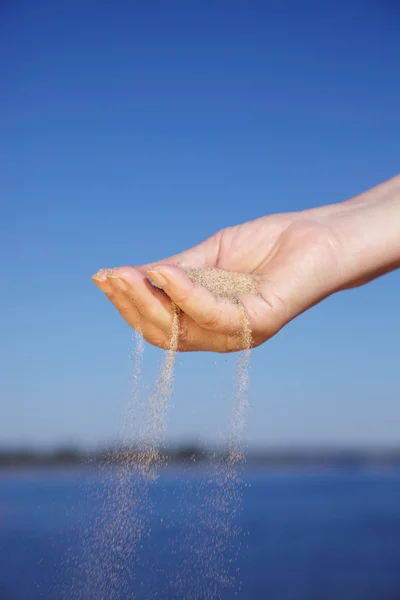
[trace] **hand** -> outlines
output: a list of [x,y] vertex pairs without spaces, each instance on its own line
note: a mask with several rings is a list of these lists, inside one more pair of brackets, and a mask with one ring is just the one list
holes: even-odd
[[[197,246],[162,261],[137,267],[120,267],[116,269],[99,271],[93,278],[98,287],[106,294],[129,325],[140,332],[149,343],[162,348],[168,347],[171,334],[173,314],[172,300],[181,310],[178,351],[205,351],[228,352],[241,349],[240,312],[236,305],[218,300],[206,289],[194,286],[182,269],[208,266],[244,273],[252,273],[261,276],[260,296],[246,295],[240,299],[248,315],[253,337],[253,347],[258,346],[270,338],[292,319],[334,292],[367,280],[369,271],[380,273],[382,269],[373,265],[377,252],[372,252],[368,264],[358,257],[362,252],[354,232],[377,222],[370,204],[376,204],[377,190],[384,192],[383,185],[350,202],[300,212],[268,216],[240,225],[222,230]],[[147,278],[147,273],[163,290],[153,287]]]
[[[249,295],[240,298],[248,315],[253,334],[253,345],[257,346],[267,340],[292,318],[333,291],[340,274],[333,233],[328,226],[317,221],[305,213],[293,215],[282,215],[266,217],[221,231],[196,247],[159,262],[138,267],[121,267],[110,271],[104,270],[94,276],[94,281],[106,294],[130,326],[140,331],[149,343],[164,348],[168,347],[171,333],[173,312],[171,299],[181,308],[180,322],[179,351],[206,350],[227,352],[240,349],[240,315],[237,306],[216,300],[207,289],[195,287],[180,268],[210,266],[243,273],[253,273],[261,276],[260,297]],[[154,288],[147,279],[148,270],[153,280],[160,284],[164,291]]]

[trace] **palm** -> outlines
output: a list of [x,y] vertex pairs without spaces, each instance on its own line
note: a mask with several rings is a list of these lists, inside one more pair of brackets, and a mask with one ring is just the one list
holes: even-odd
[[[322,284],[328,268],[331,272],[337,269],[331,231],[327,223],[315,218],[314,212],[293,214],[266,217],[234,227],[223,230],[197,246],[162,261],[137,267],[121,267],[113,271],[109,277],[103,276],[95,280],[115,305],[123,317],[131,326],[140,331],[149,342],[160,347],[168,347],[173,313],[171,299],[183,309],[179,350],[200,350],[229,351],[240,349],[237,332],[240,325],[239,310],[234,305],[221,304],[205,289],[195,288],[180,268],[211,266],[243,273],[253,273],[261,276],[260,296],[245,296],[241,299],[249,316],[255,347],[273,335],[292,318],[333,291]],[[147,271],[155,265],[168,275],[168,285],[163,287],[166,293],[151,286],[146,277]]]

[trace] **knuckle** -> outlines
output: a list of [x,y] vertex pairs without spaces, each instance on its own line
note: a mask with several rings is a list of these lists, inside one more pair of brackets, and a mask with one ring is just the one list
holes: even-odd
[[287,312],[288,314],[287,304],[283,300],[278,294],[275,293],[271,295],[269,300],[272,312],[279,318],[284,320],[287,319]]
[[203,327],[207,329],[218,329],[220,325],[221,320],[219,315],[215,313],[203,313],[199,319],[199,324]]
[[174,299],[173,297],[174,302],[180,306],[184,306],[187,304],[188,300],[189,297],[187,293],[179,292],[181,293],[174,294]]

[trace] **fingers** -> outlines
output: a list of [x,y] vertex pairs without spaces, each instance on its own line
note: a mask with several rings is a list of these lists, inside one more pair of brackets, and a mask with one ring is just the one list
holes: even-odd
[[[149,343],[161,347],[165,347],[172,327],[172,316],[173,312],[170,300],[159,290],[155,290],[143,276],[136,269],[123,267],[118,269],[102,270],[93,277],[94,282],[107,296],[127,323],[142,334]],[[165,305],[164,310],[160,310],[159,305],[153,295],[158,296],[158,300]],[[126,276],[124,280],[121,275]],[[149,292],[146,287],[151,288]],[[150,301],[146,296],[150,296]]]
[[171,334],[173,318],[173,310],[171,302],[161,290],[156,290],[138,270],[130,267],[125,267],[117,269],[102,270],[93,276],[94,282],[107,296],[127,323],[136,330],[140,332],[146,340],[153,345],[163,348],[168,348]]
[[[96,274],[93,279],[98,286],[114,304],[121,315],[130,326],[142,333],[146,341],[161,348],[168,348],[170,343],[174,310],[172,306],[171,299],[160,290],[155,289],[141,273],[135,269],[123,267],[115,270],[105,270]],[[234,328],[231,334],[219,331],[206,331],[189,316],[181,313],[179,327],[178,351],[200,351],[231,352],[241,349],[241,340]]]
[[113,274],[120,279],[124,283],[126,290],[126,300],[133,304],[143,320],[151,323],[155,326],[163,330],[168,330],[171,326],[173,313],[174,311],[170,299],[160,290],[151,285],[146,275],[138,269],[131,267],[120,267],[113,270]]
[[[236,305],[216,299],[207,289],[195,286],[183,271],[170,265],[158,265],[148,273],[154,281],[163,287],[165,293],[151,285],[146,276],[141,270],[130,267],[121,267],[117,269],[102,270],[93,276],[93,280],[112,302],[126,322],[133,328],[141,333],[150,344],[166,349],[170,343],[174,312],[171,300],[181,308],[179,331],[178,351],[198,351],[231,352],[243,349],[243,339],[241,335],[243,324],[241,315]],[[253,345],[257,346],[276,333],[287,321],[287,314],[279,298],[275,293],[273,283],[264,281],[260,289],[261,296],[244,296],[240,298],[245,308],[253,334]]]
[[288,322],[286,308],[279,296],[277,296],[272,286],[269,282],[263,282],[259,287],[260,296],[250,295],[240,296],[241,302],[246,312],[252,332],[253,342],[253,347],[260,345],[272,337]]
[[160,286],[173,302],[200,327],[205,329],[227,334],[237,331],[240,326],[240,314],[236,305],[229,302],[225,302],[214,297],[212,293],[203,287],[195,286],[186,274],[179,268],[169,265],[162,264],[154,267],[148,272],[149,277]]
[[123,281],[114,275],[112,269],[102,269],[93,276],[92,278],[95,283],[106,295],[109,299],[111,301],[128,324],[136,330],[140,331],[140,316],[134,304],[130,302],[127,293],[127,288]]

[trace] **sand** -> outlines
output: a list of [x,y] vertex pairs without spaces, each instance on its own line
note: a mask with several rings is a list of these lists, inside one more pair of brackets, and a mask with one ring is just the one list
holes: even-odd
[[[139,550],[143,537],[149,535],[152,506],[149,494],[149,486],[158,477],[162,462],[160,448],[164,438],[166,419],[173,384],[175,356],[178,348],[180,308],[173,304],[174,312],[169,344],[155,380],[154,387],[144,407],[139,401],[139,386],[143,349],[143,340],[140,334],[136,334],[136,349],[133,354],[132,396],[128,411],[124,442],[125,456],[117,471],[117,481],[105,491],[104,514],[100,515],[94,531],[88,536],[87,545],[89,559],[85,567],[88,571],[88,589],[95,590],[98,598],[126,597],[129,582],[134,576],[134,564],[140,554]],[[242,448],[242,435],[246,419],[248,375],[252,334],[246,312],[240,301],[241,294],[258,294],[259,278],[254,275],[236,273],[214,268],[184,269],[194,285],[207,288],[216,298],[236,304],[240,312],[241,326],[238,334],[241,339],[240,347],[244,349],[239,355],[234,382],[235,389],[230,421],[228,428],[227,451],[222,461],[216,465],[213,481],[204,504],[205,513],[200,519],[206,523],[207,534],[204,549],[199,553],[194,540],[194,554],[192,558],[198,564],[200,580],[193,598],[217,598],[221,589],[234,583],[225,566],[226,551],[230,551],[237,532],[234,522],[241,505],[241,485],[236,466],[244,460]],[[129,447],[140,439],[138,451],[132,452]],[[141,422],[138,414],[144,412]],[[112,507],[112,519],[108,512]]]
[[[244,427],[248,405],[247,395],[248,381],[248,371],[250,360],[250,351],[252,344],[252,333],[247,314],[240,300],[242,295],[250,294],[259,295],[260,276],[235,272],[213,267],[203,267],[182,269],[194,284],[194,285],[208,289],[216,298],[236,304],[240,312],[241,327],[238,333],[240,340],[240,347],[244,350],[239,356],[236,370],[235,383],[235,399],[229,426],[227,463],[235,463],[244,461],[241,439]],[[179,336],[179,309],[173,304],[175,312],[169,347],[159,382],[157,386],[159,401],[153,400],[153,414],[156,429],[161,427],[162,417],[165,413],[166,408],[164,404],[169,396],[173,377],[174,354],[177,348]],[[150,276],[150,282],[155,285]]]
[[[235,401],[231,417],[228,438],[228,461],[234,462],[243,460],[243,453],[241,449],[241,437],[244,427],[248,403],[247,399],[248,371],[250,360],[250,351],[252,344],[252,333],[247,314],[240,300],[241,296],[247,294],[259,295],[260,276],[252,274],[247,274],[230,271],[214,267],[204,267],[202,268],[190,268],[182,269],[194,284],[194,285],[208,289],[216,298],[228,301],[237,305],[240,312],[241,327],[238,334],[240,338],[240,345],[243,350],[237,363],[235,387]],[[170,364],[172,360],[173,348],[177,343],[179,337],[178,324],[174,320],[173,332],[169,348]],[[150,281],[154,284],[149,276]]]
[[[224,457],[215,465],[213,475],[206,485],[202,493],[205,497],[189,536],[187,564],[180,579],[188,585],[193,570],[195,574],[192,594],[193,600],[220,597],[224,589],[234,587],[237,582],[235,572],[231,570],[235,562],[235,540],[241,532],[236,523],[242,507],[243,484],[239,475],[239,465],[245,461],[242,438],[247,416],[250,355],[252,343],[252,333],[248,317],[239,297],[245,294],[259,294],[260,278],[255,275],[232,272],[216,268],[183,269],[196,286],[207,288],[217,299],[230,302],[238,306],[241,324],[238,334],[243,351],[239,353],[234,378],[234,398],[228,426],[226,451]],[[179,337],[175,320],[168,353],[171,355]],[[203,547],[200,553],[195,541],[200,537],[203,541]]]
[[252,333],[247,314],[239,299],[241,295],[250,294],[259,295],[260,277],[256,275],[239,273],[212,267],[193,269],[183,269],[187,275],[196,286],[205,287],[216,297],[237,304],[240,312],[241,326],[239,334],[243,351],[238,360],[235,377],[235,400],[230,422],[228,436],[228,455],[227,460],[231,462],[238,462],[243,460],[243,453],[241,447],[241,438],[245,422],[248,405],[247,397],[248,377],[248,371],[250,360],[250,351],[252,344]]
[[166,423],[166,414],[172,389],[175,357],[178,340],[179,309],[175,308],[169,347],[159,368],[159,372],[149,399],[144,407],[139,397],[140,378],[144,347],[142,336],[138,331],[135,336],[135,348],[132,354],[132,382],[131,397],[126,413],[122,449],[118,451],[120,458],[117,468],[113,463],[113,452],[109,458],[115,478],[110,478],[109,465],[105,467],[103,475],[104,485],[101,497],[102,509],[98,515],[94,528],[85,532],[83,543],[83,551],[86,558],[78,568],[83,584],[81,589],[74,590],[78,597],[87,598],[95,596],[97,600],[105,600],[130,597],[129,582],[134,579],[136,562],[140,554],[139,549],[143,539],[149,534],[152,505],[150,497],[150,486],[158,477],[162,462],[160,450]]
[[258,289],[260,282],[260,277],[253,274],[248,274],[238,273],[214,267],[206,267],[194,269],[184,269],[184,271],[195,285],[206,288],[215,296],[222,299],[226,299],[237,304],[240,303],[239,296],[246,294],[259,294]]
[[175,357],[178,345],[179,327],[179,308],[174,305],[174,312],[169,346],[166,352],[152,393],[150,397],[148,414],[145,426],[145,440],[143,446],[143,458],[141,464],[141,469],[147,470],[153,479],[157,478],[157,468],[161,463],[159,449],[162,442],[165,429],[166,414],[169,406],[169,401],[172,391],[172,387],[174,376],[174,371]]
[[[241,314],[241,330],[239,334],[241,337],[241,347],[245,350],[250,349],[252,344],[252,334],[247,315],[240,301],[241,296],[247,294],[259,295],[259,287],[261,279],[258,275],[239,273],[214,267],[205,267],[201,268],[187,268],[183,270],[190,279],[196,286],[207,288],[217,299],[226,300],[237,305]],[[149,281],[156,287],[160,287],[153,282],[150,276],[148,276]],[[170,350],[174,340],[171,338]]]

